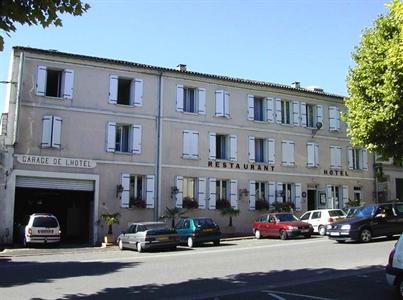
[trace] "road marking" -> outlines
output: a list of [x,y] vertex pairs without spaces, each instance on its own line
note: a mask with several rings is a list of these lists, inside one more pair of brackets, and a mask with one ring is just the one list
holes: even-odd
[[[268,295],[278,300],[286,300],[286,299],[277,295],[272,293],[268,293]],[[265,292],[264,290],[263,292]]]
[[262,292],[268,293],[268,295],[272,296],[277,299],[279,300],[286,299],[275,294],[282,294],[290,296],[302,297],[310,299],[321,300],[332,300],[334,299],[314,296],[309,295],[292,293],[280,291],[273,291],[263,290]]

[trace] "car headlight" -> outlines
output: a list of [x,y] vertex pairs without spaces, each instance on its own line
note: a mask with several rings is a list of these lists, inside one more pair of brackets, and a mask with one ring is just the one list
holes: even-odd
[[299,227],[289,226],[288,225],[288,229],[291,230],[297,230],[298,228]]
[[347,224],[346,225],[342,225],[341,228],[343,230],[350,230],[351,229],[351,225]]
[[330,224],[326,226],[327,231],[328,230],[332,229],[332,225]]

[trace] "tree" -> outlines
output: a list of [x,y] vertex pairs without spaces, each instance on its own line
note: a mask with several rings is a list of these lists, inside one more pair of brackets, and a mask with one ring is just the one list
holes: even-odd
[[109,214],[111,213],[103,213],[101,216],[101,217],[105,222],[108,226],[108,232],[107,234],[111,235],[112,233],[112,225],[115,224],[119,224],[120,213]]
[[[55,26],[62,26],[62,21],[58,15],[66,13],[76,16],[80,16],[90,8],[89,4],[83,3],[79,0],[26,0],[22,1],[8,0],[0,1],[0,29],[4,31],[9,36],[10,36],[9,32],[15,32],[16,30],[15,23],[34,25],[38,24],[45,28],[53,24]],[[3,51],[4,41],[3,37],[0,34],[0,51]]]
[[232,227],[233,225],[232,218],[239,215],[240,214],[240,210],[239,209],[235,209],[231,207],[228,207],[220,209],[220,212],[222,216],[229,216],[229,225],[227,226]]
[[348,111],[342,115],[349,126],[347,132],[353,145],[364,147],[371,151],[379,154],[386,158],[393,157],[395,161],[401,162],[403,157],[403,105],[402,101],[403,85],[403,1],[394,0],[386,5],[390,10],[388,14],[379,16],[375,21],[373,26],[364,30],[360,44],[355,49],[353,56],[356,65],[350,69],[347,78],[347,84],[349,96],[345,101]]
[[185,212],[181,209],[176,207],[172,208],[170,208],[166,207],[165,215],[164,215],[159,218],[164,219],[171,219],[171,227],[174,228],[175,226],[175,219],[178,217],[182,216]]

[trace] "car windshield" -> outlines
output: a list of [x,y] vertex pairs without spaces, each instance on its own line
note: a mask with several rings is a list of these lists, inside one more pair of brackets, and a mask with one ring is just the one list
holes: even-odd
[[350,217],[369,217],[373,215],[375,211],[376,207],[376,205],[367,205],[369,206],[358,207],[355,211]]
[[353,216],[354,216],[355,212],[356,212],[357,208],[350,208],[347,213],[347,217],[349,218]]
[[333,210],[329,211],[329,216],[332,217],[344,217],[345,215],[345,213],[341,210]]
[[33,227],[39,227],[54,228],[58,227],[58,223],[56,219],[53,217],[35,217],[34,221],[33,222]]
[[158,230],[169,229],[167,225],[163,223],[154,223],[152,224],[144,224],[144,226],[145,226],[147,230]]
[[276,217],[280,222],[289,221],[297,221],[298,219],[292,214],[280,214],[276,215]]
[[214,226],[216,225],[212,219],[207,218],[203,219],[205,218],[201,219],[194,219],[194,222],[195,226],[205,227],[209,227]]

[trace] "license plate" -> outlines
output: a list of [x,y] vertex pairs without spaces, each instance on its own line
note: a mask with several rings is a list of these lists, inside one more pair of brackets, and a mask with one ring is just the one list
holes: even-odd
[[160,236],[162,237],[158,237],[157,240],[160,241],[165,241],[169,240],[169,237],[167,236]]
[[52,230],[38,230],[39,233],[42,234],[48,233],[52,233]]
[[330,236],[340,236],[340,233],[338,232],[330,232]]
[[212,232],[214,230],[212,229],[204,229],[203,232]]

